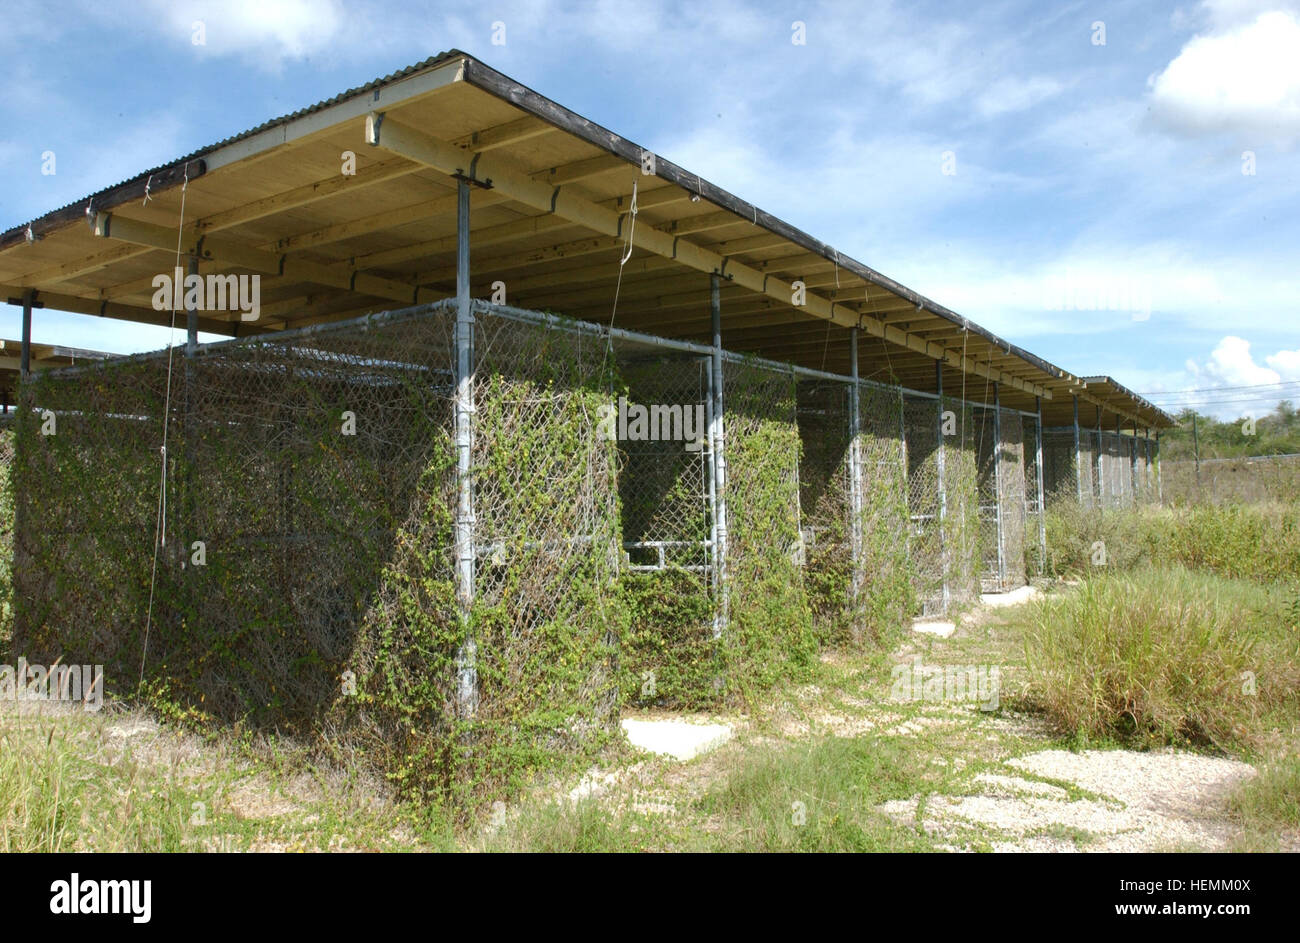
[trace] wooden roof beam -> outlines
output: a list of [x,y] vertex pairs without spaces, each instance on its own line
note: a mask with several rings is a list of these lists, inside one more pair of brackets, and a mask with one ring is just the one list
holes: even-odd
[[[200,237],[191,233],[180,244],[180,255],[194,255],[202,259],[217,259],[234,266],[298,281],[324,285],[338,289],[395,301],[408,305],[440,299],[445,296],[410,284],[353,271],[346,265],[318,263],[266,252],[220,237]],[[96,237],[176,251],[177,235],[171,229],[110,213],[98,213],[93,230]]]
[[[77,295],[39,290],[36,297],[49,309],[169,327],[173,325],[173,313],[169,310],[159,311],[149,308],[89,298]],[[232,323],[207,317],[199,317],[198,331],[234,336],[237,330],[245,334],[260,333],[266,330],[265,326],[244,322],[237,327]],[[22,294],[18,286],[0,286],[0,294],[9,293]],[[185,322],[185,312],[178,312],[174,320],[183,330]]]
[[[560,186],[552,187],[532,180],[489,154],[468,159],[465,151],[374,111],[365,120],[365,142],[396,155],[412,159],[453,176],[473,175],[478,182],[505,192],[510,199],[575,221],[600,234],[617,237],[623,235],[620,215]],[[653,230],[641,233],[640,247],[678,261],[705,274],[718,273],[744,287],[787,302],[794,295],[791,284],[701,247],[688,239]],[[876,333],[902,346],[943,359],[950,358],[970,373],[993,372],[993,378],[1050,398],[1050,391],[975,363],[866,317],[810,291],[803,307],[810,315],[849,327],[861,325],[867,333]]]

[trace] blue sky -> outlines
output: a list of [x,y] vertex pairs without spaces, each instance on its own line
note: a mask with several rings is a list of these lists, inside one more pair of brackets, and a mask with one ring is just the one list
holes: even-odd
[[[0,49],[11,73],[0,96],[0,227],[15,225],[153,166],[451,47],[462,48],[523,83],[705,177],[1076,374],[1107,373],[1140,392],[1230,388],[1188,396],[1229,417],[1300,390],[1300,0],[1243,0],[1165,4],[1144,2],[836,3],[490,2],[486,5],[272,0],[228,2],[47,3],[7,0],[0,15]],[[33,330],[36,340],[127,352],[166,344],[166,331],[42,311]],[[1249,402],[1232,387],[1291,381]],[[0,336],[19,335],[17,308],[2,307]],[[41,154],[55,151],[57,173],[41,174]],[[805,44],[793,43],[795,21],[805,24]],[[504,44],[493,44],[493,23],[504,23]],[[194,45],[194,22],[203,22],[205,45]]]

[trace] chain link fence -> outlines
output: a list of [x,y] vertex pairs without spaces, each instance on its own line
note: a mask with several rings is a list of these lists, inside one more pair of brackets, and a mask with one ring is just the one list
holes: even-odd
[[860,629],[857,606],[863,579],[859,532],[853,518],[860,496],[854,425],[853,385],[847,383],[817,379],[801,379],[796,383],[797,425],[802,451],[799,476],[802,545],[806,590],[819,640],[826,644],[851,640]]
[[717,499],[712,436],[712,363],[706,355],[660,349],[620,336],[610,342],[621,380],[620,399],[612,404],[620,457],[619,492],[622,504],[622,534],[627,572],[623,584],[629,607],[629,627],[621,648],[623,696],[626,703],[675,707],[704,706],[717,699],[721,669],[718,637],[720,601],[716,560]]
[[196,707],[214,717],[311,733],[345,755],[373,763],[403,787],[452,799],[503,793],[558,756],[587,756],[613,731],[620,705],[702,706],[804,673],[820,645],[879,641],[911,615],[940,615],[973,599],[983,579],[1005,589],[1021,581],[1037,503],[1037,427],[1015,412],[944,398],[474,301],[467,317],[450,302],[270,335],[45,372],[24,384],[13,470],[17,535],[15,644],[33,658],[76,657],[104,664],[110,687]]
[[946,396],[942,401],[945,420],[944,437],[944,535],[946,584],[944,613],[952,606],[964,606],[977,598],[981,590],[980,580],[983,534],[978,483],[978,444],[980,431],[976,421],[976,410],[972,404]]
[[1044,574],[1046,566],[1045,529],[1044,515],[1047,491],[1042,466],[1044,459],[1044,437],[1039,416],[1021,414],[1020,419],[1023,430],[1023,456],[1025,500],[1025,519],[1024,556],[1027,575],[1040,576]]
[[909,548],[915,583],[915,590],[925,616],[936,615],[946,610],[947,602],[944,591],[946,576],[946,558],[941,517],[941,465],[945,451],[941,448],[939,400],[905,393],[902,397],[901,422],[906,451],[908,475],[908,501],[910,528]]
[[816,641],[804,579],[806,552],[802,531],[799,476],[802,453],[797,420],[796,378],[793,369],[748,359],[726,359],[721,368],[725,401],[725,495],[727,522],[724,658],[728,682],[742,692],[803,673],[816,659]]

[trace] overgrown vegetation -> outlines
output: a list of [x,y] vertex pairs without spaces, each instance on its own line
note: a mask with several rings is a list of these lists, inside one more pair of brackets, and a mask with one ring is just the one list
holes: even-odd
[[[876,808],[885,801],[907,798],[932,787],[924,759],[906,744],[822,736],[808,742],[771,744],[735,757],[713,786],[695,799],[647,798],[631,807],[615,808],[598,800],[533,802],[474,845],[486,851],[611,852],[653,851],[724,852],[811,852],[932,851],[935,845],[919,827],[897,823]],[[704,828],[690,826],[690,822],[706,823]]]
[[1287,597],[1281,591],[1172,566],[1093,576],[1075,591],[1028,606],[1021,615],[1028,675],[1023,702],[1046,713],[1059,730],[1084,742],[1114,739],[1139,746],[1169,743],[1238,750],[1263,748],[1281,721],[1300,710],[1300,640],[1283,615]]
[[927,789],[924,773],[926,761],[905,743],[829,737],[807,743],[769,747],[749,755],[728,778],[701,798],[701,810],[720,819],[711,850],[781,852],[933,851],[933,845],[922,830],[901,827],[875,808],[884,801],[907,798]]
[[1141,565],[1181,566],[1232,577],[1300,587],[1300,504],[1210,505],[1170,508],[1085,508],[1064,499],[1048,506],[1047,525],[1049,574],[1058,577],[1074,577],[1132,569]]
[[726,602],[727,628],[722,641],[727,693],[744,698],[781,680],[804,678],[815,661],[817,648],[799,555],[803,552],[799,521],[798,468],[802,450],[796,421],[795,385],[793,377],[746,364],[727,363],[724,367],[724,386],[728,391],[726,492],[729,534],[727,573],[730,594]]
[[[97,852],[185,851],[184,826],[192,814],[192,803],[201,799],[197,791],[173,781],[160,780],[128,755],[106,763],[97,756],[112,748],[96,738],[98,731],[92,721],[71,714],[60,721],[43,721],[37,716],[17,717],[10,714],[0,726],[0,853],[93,851]],[[46,736],[32,735],[33,726]]]
[[15,510],[11,471],[14,444],[12,431],[7,427],[0,427],[0,658],[7,657],[12,628],[12,608]]

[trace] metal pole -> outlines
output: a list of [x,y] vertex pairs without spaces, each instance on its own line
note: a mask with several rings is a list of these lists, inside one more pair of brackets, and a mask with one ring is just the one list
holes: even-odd
[[[718,570],[718,497],[716,459],[713,365],[711,355],[708,360],[701,362],[705,392],[705,408],[708,433],[708,442],[705,468],[708,490],[707,495],[710,526],[709,559],[709,574],[715,599],[720,598],[720,578]],[[713,618],[716,623],[717,615],[716,610]]]
[[[194,398],[194,384],[192,359],[196,356],[197,349],[198,301],[189,291],[184,291],[187,325],[187,334],[183,375],[184,385],[183,398],[183,417],[180,426],[185,464],[184,474],[178,477],[184,492],[184,500],[179,504],[185,519],[178,524],[182,527],[197,525],[198,507],[195,479],[197,462],[196,457],[197,438],[192,427]],[[192,254],[188,259],[187,276],[197,276],[199,268],[198,257]],[[291,489],[281,488],[280,506],[286,510]],[[286,532],[291,532],[292,522],[285,520]],[[287,546],[284,550],[287,565]],[[186,539],[192,539],[200,535],[196,534]]]
[[726,628],[729,615],[729,591],[726,569],[728,538],[726,503],[726,474],[721,326],[720,311],[720,279],[718,273],[710,273],[710,304],[712,335],[712,360],[713,426],[711,432],[714,454],[714,470],[716,486],[716,510],[717,518],[715,551],[718,579],[718,610],[713,630],[714,639],[720,638]]
[[1138,427],[1136,421],[1133,422],[1133,436],[1130,444],[1131,460],[1131,486],[1133,502],[1135,508],[1138,503],[1138,456],[1137,452],[1138,436]]
[[1096,468],[1095,472],[1096,484],[1095,490],[1098,507],[1104,506],[1105,488],[1102,465],[1102,454],[1104,450],[1102,431],[1102,419],[1101,408],[1098,404],[1095,409],[1096,427],[1096,445],[1095,449],[1096,455]]
[[25,380],[29,376],[30,370],[30,355],[33,301],[34,297],[34,291],[29,289],[22,294],[22,329],[20,359],[20,377]]
[[[849,451],[850,477],[850,498],[852,563],[853,567],[852,598],[856,604],[864,578],[862,514],[863,482],[861,448],[861,429],[858,344],[859,328],[850,328],[850,374],[852,381],[850,388],[850,431],[851,435]],[[854,634],[858,633],[855,606]]]
[[[185,294],[186,300],[187,330],[186,357],[193,357],[197,349],[198,343],[197,339],[198,317],[197,305],[189,299],[188,290]],[[198,256],[190,256],[188,263],[188,276],[198,276]]]
[[1040,574],[1045,572],[1046,568],[1045,492],[1044,445],[1044,433],[1041,397],[1035,396],[1037,416],[1036,463],[1039,543],[1040,557],[1039,562]]
[[470,234],[469,218],[470,200],[469,182],[462,178],[457,180],[457,312],[455,325],[456,365],[455,429],[457,461],[457,506],[455,530],[456,583],[457,599],[464,641],[457,657],[458,673],[458,702],[463,716],[473,716],[476,711],[478,687],[476,642],[469,634],[469,619],[474,597],[474,576],[475,566],[472,470],[472,436],[474,360],[473,351],[474,318],[470,300],[469,244]]
[[937,434],[937,459],[936,463],[938,498],[938,532],[942,579],[942,594],[943,612],[947,612],[950,606],[949,563],[945,539],[946,505],[945,473],[946,467],[945,442],[943,431],[943,390],[942,361],[936,361],[935,365],[937,398],[936,402]]
[[1123,452],[1122,425],[1122,418],[1117,414],[1115,418],[1115,464],[1116,490],[1117,506],[1122,506],[1124,502],[1124,482],[1123,467],[1119,464]]
[[1073,428],[1076,483],[1079,505],[1083,507],[1083,490],[1080,443],[1079,410],[1078,396],[1072,396],[1073,404]]
[[1160,432],[1158,429],[1153,450],[1153,458],[1155,469],[1155,474],[1157,494],[1157,501],[1163,505],[1163,482],[1160,465],[1159,452]]
[[1150,433],[1149,427],[1144,427],[1143,434],[1143,479],[1144,499],[1149,503],[1153,497],[1153,474]]
[[1192,416],[1195,469],[1195,477],[1198,491],[1200,487],[1200,471],[1199,448],[1199,443],[1196,412],[1193,409],[1193,416]]
[[998,585],[1000,591],[1005,588],[1006,577],[1005,570],[1005,553],[1003,531],[1003,499],[1001,449],[1000,385],[996,380],[993,384],[994,400],[994,445],[993,450],[995,481]]

